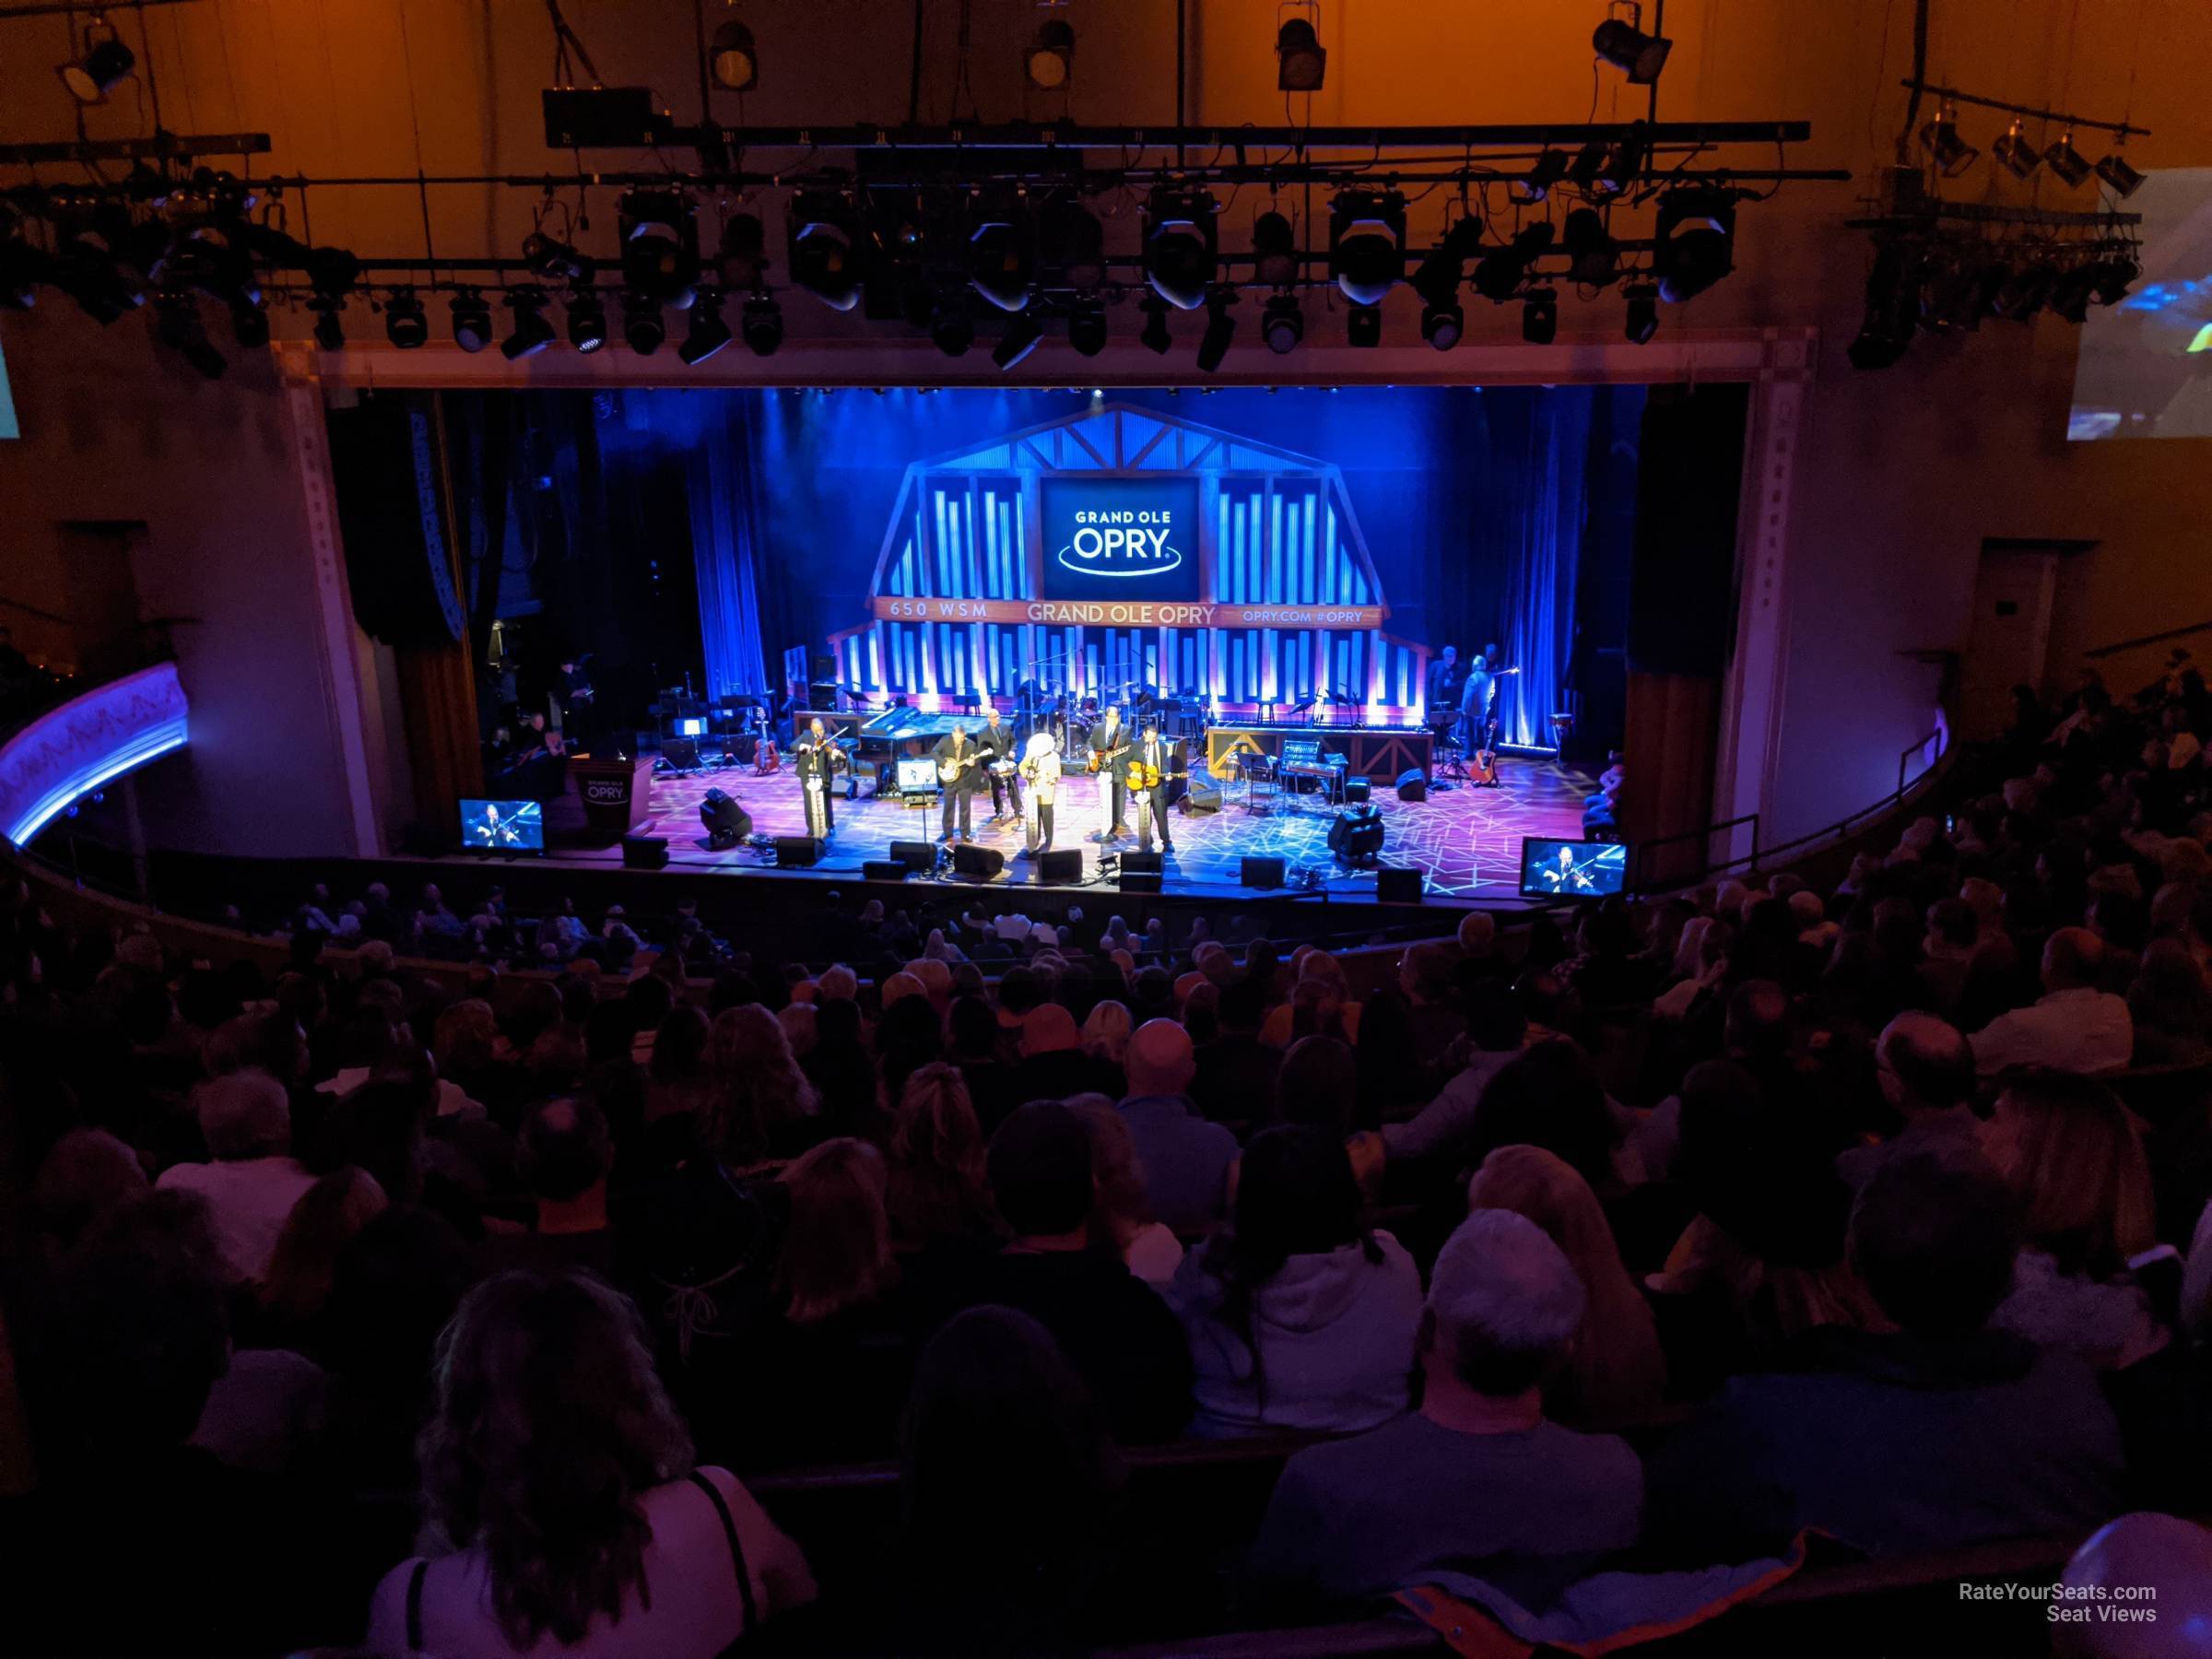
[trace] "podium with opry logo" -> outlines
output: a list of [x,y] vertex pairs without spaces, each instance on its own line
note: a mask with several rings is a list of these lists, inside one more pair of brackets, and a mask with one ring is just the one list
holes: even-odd
[[645,821],[653,760],[650,754],[632,758],[571,758],[567,771],[582,805],[586,844],[599,846],[613,845]]

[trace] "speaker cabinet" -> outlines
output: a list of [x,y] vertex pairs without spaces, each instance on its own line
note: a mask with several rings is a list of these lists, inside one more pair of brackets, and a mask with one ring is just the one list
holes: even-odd
[[1287,873],[1287,862],[1283,857],[1246,855],[1241,861],[1240,880],[1242,887],[1256,888],[1278,888],[1284,886]]
[[1163,877],[1156,872],[1133,872],[1124,868],[1120,877],[1119,889],[1125,894],[1160,894],[1163,889]]
[[1124,877],[1132,874],[1159,876],[1164,874],[1164,854],[1155,852],[1132,851],[1122,854],[1119,863],[1120,870]]
[[873,859],[863,862],[863,878],[871,881],[904,882],[910,873],[909,866],[902,862]]
[[1220,788],[1211,776],[1201,771],[1193,774],[1180,801],[1181,809],[1187,816],[1219,813],[1223,801]]
[[824,842],[818,838],[807,836],[779,836],[774,839],[777,865],[783,866],[813,865],[818,862],[824,849]]
[[627,836],[622,839],[622,860],[626,867],[650,869],[665,868],[671,860],[665,838],[661,836]]
[[1346,777],[1343,782],[1343,797],[1346,804],[1364,804],[1371,799],[1372,781],[1365,776],[1353,775]]
[[1005,855],[995,849],[964,842],[954,847],[953,863],[956,875],[975,879],[988,879],[1002,874],[1005,865]]
[[677,771],[697,771],[701,764],[699,743],[694,738],[671,738],[664,745],[663,757]]
[[1404,771],[1397,778],[1395,786],[1398,798],[1403,802],[1424,802],[1427,794],[1427,780],[1423,771],[1418,768]]
[[1363,806],[1351,806],[1342,809],[1331,825],[1327,836],[1327,844],[1331,852],[1343,858],[1355,859],[1378,855],[1383,845],[1385,827],[1378,808],[1371,804]]
[[1083,878],[1083,854],[1079,849],[1060,849],[1042,852],[1037,860],[1039,880],[1043,884],[1056,885],[1078,882]]
[[1376,895],[1380,902],[1420,904],[1425,900],[1425,873],[1419,869],[1391,867],[1377,870]]
[[937,849],[935,843],[925,841],[893,841],[889,847],[889,857],[902,864],[910,871],[918,875],[926,875],[936,869]]

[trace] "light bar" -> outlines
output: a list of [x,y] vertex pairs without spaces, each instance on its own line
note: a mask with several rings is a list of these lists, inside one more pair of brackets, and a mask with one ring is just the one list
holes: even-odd
[[159,664],[96,688],[33,719],[0,749],[0,832],[17,847],[26,846],[53,819],[77,800],[159,757],[187,745],[188,706],[173,664]]

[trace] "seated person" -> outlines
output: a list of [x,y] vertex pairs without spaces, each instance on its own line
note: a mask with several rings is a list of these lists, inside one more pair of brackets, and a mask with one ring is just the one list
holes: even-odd
[[1500,1587],[1524,1606],[1542,1606],[1606,1555],[1636,1540],[1643,1484],[1637,1455],[1618,1437],[1579,1433],[1545,1420],[1542,1382],[1566,1358],[1583,1319],[1587,1298],[1571,1262],[1534,1222],[1509,1211],[1476,1210],[1462,1222],[1438,1256],[1417,1343],[1424,1394],[1418,1410],[1360,1436],[1307,1448],[1288,1459],[1248,1559],[1253,1598],[1277,1615],[1295,1616],[1458,1573]]
[[1825,1326],[1802,1339],[1792,1371],[1739,1376],[1661,1449],[1651,1468],[1651,1539],[1669,1555],[1701,1563],[1749,1558],[1781,1548],[1799,1528],[1815,1525],[1875,1556],[1941,1549],[1991,1539],[2087,1530],[2115,1512],[2123,1463],[2119,1430],[2088,1365],[1988,1325],[2011,1284],[2017,1241],[2012,1196],[2002,1178],[1977,1156],[1907,1156],[1883,1164],[1856,1200],[1847,1250],[1852,1265],[1897,1331],[1880,1333]]

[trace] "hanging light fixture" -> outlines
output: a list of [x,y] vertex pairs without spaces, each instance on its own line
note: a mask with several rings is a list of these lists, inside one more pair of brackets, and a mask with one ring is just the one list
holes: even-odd
[[1992,146],[1992,155],[2018,177],[2025,179],[2032,175],[2043,158],[2026,137],[2021,118],[2016,116],[2004,135]]
[[2068,187],[2079,186],[2092,172],[2091,163],[2077,150],[2074,145],[2072,129],[2068,128],[2043,153],[2042,159]]
[[105,103],[109,93],[135,72],[135,57],[100,11],[95,11],[85,31],[83,53],[79,57],[58,66],[57,72],[66,88],[80,104],[90,106]]
[[2136,194],[2145,181],[2145,175],[2131,165],[2121,152],[2124,143],[2124,134],[2115,140],[2114,148],[2095,164],[2095,172],[2118,199],[2125,199]]
[[1918,138],[1943,177],[1954,177],[1962,172],[1979,158],[1981,151],[1959,135],[1956,103],[1946,101],[1933,119],[1922,127]]

